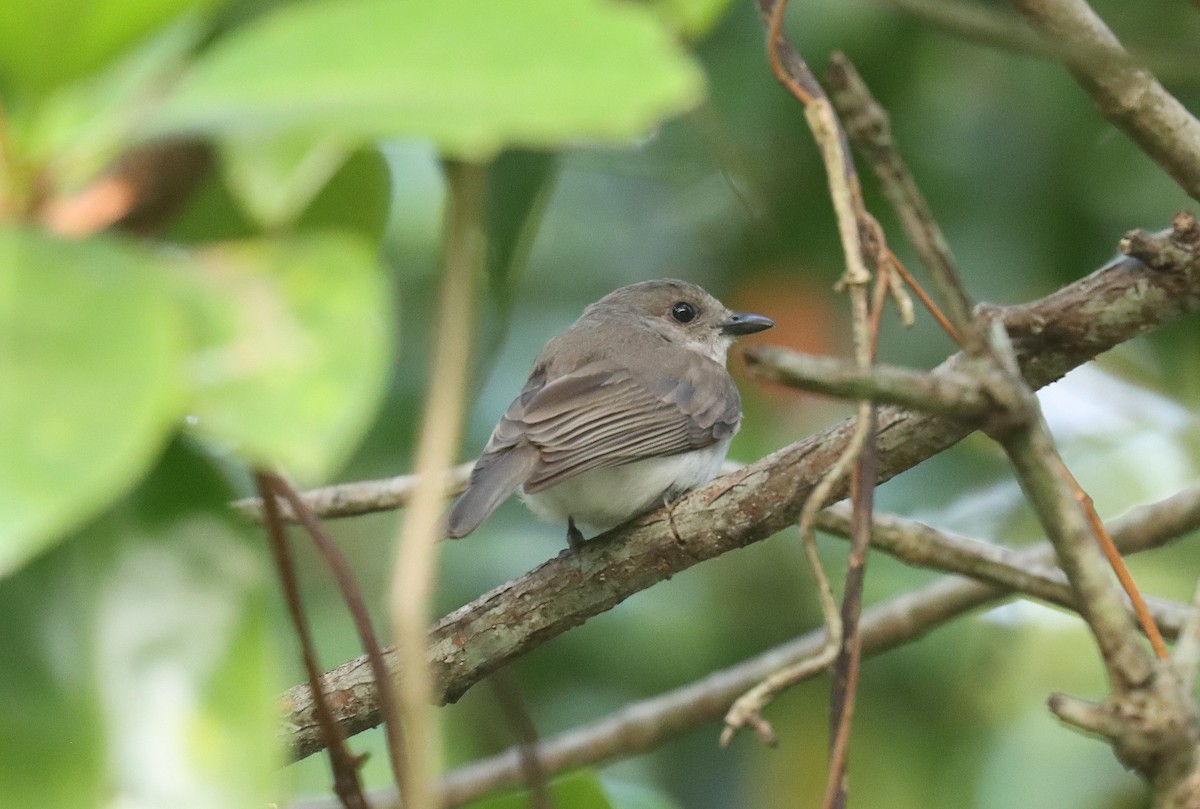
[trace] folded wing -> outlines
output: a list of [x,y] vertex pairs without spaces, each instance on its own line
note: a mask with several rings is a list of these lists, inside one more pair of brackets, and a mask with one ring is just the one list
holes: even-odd
[[522,486],[531,494],[585,472],[615,466],[650,457],[673,455],[699,449],[731,437],[737,431],[741,416],[740,399],[735,385],[722,367],[707,358],[678,350],[655,352],[660,362],[650,363],[651,372],[634,372],[602,358],[548,382],[536,372],[496,427],[473,472],[468,488],[451,508],[447,536],[458,537],[471,532],[506,498]]

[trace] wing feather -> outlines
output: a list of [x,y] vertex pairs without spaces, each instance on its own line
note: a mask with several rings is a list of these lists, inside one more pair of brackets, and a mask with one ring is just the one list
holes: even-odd
[[649,457],[668,456],[705,447],[734,435],[740,421],[740,399],[730,377],[715,363],[685,354],[681,362],[669,363],[670,352],[662,352],[669,362],[654,366],[654,372],[640,374],[604,361],[592,363],[542,386],[531,396],[519,397],[496,430],[487,450],[498,451],[523,441],[538,449],[539,461],[525,484],[525,491],[535,492],[587,471],[615,466]]

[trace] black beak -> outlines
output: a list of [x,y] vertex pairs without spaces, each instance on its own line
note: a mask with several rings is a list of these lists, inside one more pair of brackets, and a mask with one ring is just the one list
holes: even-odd
[[774,327],[774,321],[761,315],[745,313],[735,313],[721,325],[721,333],[730,336],[738,336],[756,333]]

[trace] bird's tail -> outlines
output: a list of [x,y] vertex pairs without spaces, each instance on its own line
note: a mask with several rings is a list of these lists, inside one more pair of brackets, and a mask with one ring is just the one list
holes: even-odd
[[460,538],[472,532],[506,499],[530,477],[538,462],[538,452],[534,447],[523,443],[496,453],[483,455],[472,472],[466,489],[455,501],[449,510],[445,535],[449,538]]

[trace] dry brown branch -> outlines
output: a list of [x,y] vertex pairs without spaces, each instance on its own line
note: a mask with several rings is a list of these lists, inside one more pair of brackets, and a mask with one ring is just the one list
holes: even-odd
[[[963,575],[1078,612],[1078,605],[1066,577],[1050,557],[1035,563],[1026,562],[1022,551],[936,529],[916,521],[888,515],[877,515],[872,526],[871,546],[910,565]],[[1170,638],[1179,635],[1187,617],[1187,610],[1177,603],[1152,598],[1146,603],[1157,624]],[[821,529],[833,535],[845,538],[849,536],[851,511],[840,502],[822,512],[819,522]],[[1192,486],[1149,508],[1168,508],[1182,503],[1184,510],[1196,507],[1196,517],[1200,520],[1200,486]]]
[[[1012,377],[1013,395],[1020,400],[1019,410],[1009,412],[1004,429],[995,435],[1008,456],[1020,485],[1057,552],[1061,565],[1073,587],[1080,610],[1096,638],[1113,688],[1120,691],[1136,687],[1150,676],[1152,662],[1124,606],[1085,514],[1077,502],[1070,475],[1063,463],[1032,392],[1014,372]],[[993,348],[1002,363],[1011,348],[1001,326],[992,330]]]
[[279,515],[273,477],[265,473],[256,473],[255,478],[258,491],[263,499],[269,543],[279,576],[289,614],[299,641],[303,663],[314,698],[314,714],[321,737],[329,752],[329,760],[332,772],[334,792],[345,809],[368,809],[358,770],[361,760],[351,754],[345,743],[345,733],[335,720],[326,690],[320,683],[320,670],[307,614],[304,610],[284,524]]
[[939,296],[946,306],[945,318],[951,325],[947,330],[968,353],[977,354],[983,346],[982,338],[973,321],[970,304],[945,237],[894,143],[888,113],[874,98],[850,61],[839,52],[831,55],[828,78],[832,91],[832,99],[844,119],[849,140],[867,159],[878,179],[886,196],[898,215],[906,236],[929,271]]
[[[775,452],[728,478],[688,495],[674,506],[674,523],[683,542],[677,541],[661,512],[649,514],[590,543],[581,552],[566,553],[444,617],[431,631],[428,650],[440,701],[452,701],[494,669],[635,593],[703,560],[762,539],[793,523],[810,489],[842,448],[852,425],[844,423]],[[1026,378],[1035,387],[1041,387],[1105,350],[1168,321],[1200,309],[1200,270],[1192,253],[1186,263],[1156,272],[1131,259],[1122,259],[1036,302],[995,310],[1009,329]],[[956,443],[978,426],[974,423],[884,407],[879,410],[879,477],[883,481]],[[355,659],[326,674],[322,680],[337,696],[337,718],[350,733],[376,725],[378,718],[371,679],[363,661]],[[285,695],[287,737],[292,757],[303,757],[320,748],[307,687],[298,685]],[[942,370],[960,370],[967,359],[958,354],[941,365]]]
[[[991,435],[1003,446],[1023,490],[1051,542],[1072,589],[1076,604],[1099,648],[1112,691],[1102,704],[1093,705],[1059,694],[1051,700],[1050,707],[1059,717],[1084,731],[1105,736],[1124,765],[1135,770],[1153,787],[1155,804],[1162,807],[1194,807],[1200,799],[1200,714],[1190,686],[1169,661],[1153,657],[1142,643],[1110,570],[1124,571],[1119,555],[1112,555],[1116,565],[1111,569],[1097,540],[1107,538],[1102,527],[1097,534],[1089,520],[1090,499],[1078,486],[1060,457],[1032,390],[1025,380],[1006,328],[998,319],[981,315],[979,323],[989,322],[988,351],[994,370],[1007,379],[1005,386],[992,388],[1006,404],[1002,418],[992,421]],[[1189,216],[1176,216],[1174,232],[1163,240],[1195,270],[1196,222]],[[1122,581],[1150,640],[1162,642],[1139,593],[1126,575]]]
[[[1053,548],[1047,543],[1017,551],[942,532],[910,520],[886,515],[876,517],[872,530],[872,545],[911,563],[930,567],[934,562],[950,560],[954,569],[985,578],[984,582],[958,576],[948,577],[914,592],[895,597],[863,613],[862,628],[865,655],[878,654],[917,639],[972,610],[1001,601],[1016,591],[1058,604],[1060,595],[1070,601],[1069,587],[1053,563]],[[682,687],[626,706],[605,718],[539,741],[539,762],[549,775],[651,749],[672,737],[719,718],[738,694],[787,662],[810,657],[822,639],[818,631],[810,634]],[[1110,522],[1113,538],[1125,554],[1154,549],[1200,528],[1200,486],[1193,486],[1160,501],[1135,508]],[[443,807],[456,807],[497,790],[522,786],[526,777],[518,746],[501,754],[469,764],[448,774],[442,785]],[[1187,613],[1182,605],[1156,601],[1159,619],[1169,636],[1179,628]],[[840,503],[821,513],[822,526],[840,536],[848,526],[850,510]],[[328,800],[304,802],[291,809],[327,809]],[[393,791],[372,795],[384,806],[395,797]],[[927,551],[931,546],[953,549],[947,554]],[[1011,589],[993,584],[1001,581],[1019,585]]]
[[[814,573],[828,635],[826,645],[815,658],[776,673],[741,698],[729,713],[722,743],[727,744],[732,732],[745,725],[753,725],[762,739],[770,741],[774,736],[761,714],[763,706],[795,679],[834,663],[834,674],[831,692],[830,765],[824,807],[844,804],[846,751],[855,697],[856,670],[861,646],[858,631],[871,509],[876,483],[876,411],[874,403],[862,399],[857,410],[854,429],[837,460],[810,494],[801,513],[799,527],[806,554]],[[767,26],[766,44],[769,64],[776,78],[805,108],[806,119],[821,152],[846,264],[839,286],[849,294],[855,362],[862,371],[874,363],[879,320],[888,288],[887,265],[895,259],[877,222],[867,211],[845,133],[831,102],[796,48],[781,31],[787,0],[757,0]],[[813,520],[833,489],[852,471],[850,493],[856,513],[855,532],[840,613],[831,610],[833,600],[815,548]],[[871,306],[869,287],[872,277],[867,265],[868,255],[879,272],[875,312]],[[907,301],[897,286],[896,298]]]
[[1077,82],[1107,119],[1129,137],[1194,199],[1200,200],[1200,122],[1168,91],[1150,71],[1136,64],[1112,32],[1084,0],[1013,0],[1013,4],[1035,28],[1052,41],[1062,43],[1073,51],[1066,58],[1066,65]]
[[893,404],[931,413],[964,419],[980,418],[988,414],[995,406],[979,375],[947,371],[937,374],[895,366],[875,365],[866,370],[837,359],[803,354],[775,346],[753,346],[743,353],[748,370],[755,376],[812,392],[850,399],[868,399],[881,404]]
[[[348,517],[402,508],[410,503],[420,476],[414,474],[406,474],[384,479],[343,483],[309,490],[301,493],[303,500],[314,513],[325,519]],[[447,472],[443,484],[443,496],[455,495],[462,491],[474,466],[474,461],[457,465]],[[246,518],[258,522],[262,521],[262,503],[258,498],[249,497],[232,502],[231,506]],[[281,516],[290,521],[295,521],[296,517],[288,506]]]
[[275,506],[271,516],[274,524],[283,524],[279,505],[285,503],[293,511],[316,546],[337,584],[352,619],[376,683],[381,712],[384,720],[384,730],[389,762],[395,782],[403,793],[403,775],[404,743],[394,686],[384,663],[382,648],[360,588],[341,549],[316,516],[305,505],[292,485],[280,475],[260,472],[260,476],[276,493],[276,498],[267,498],[267,504]]

